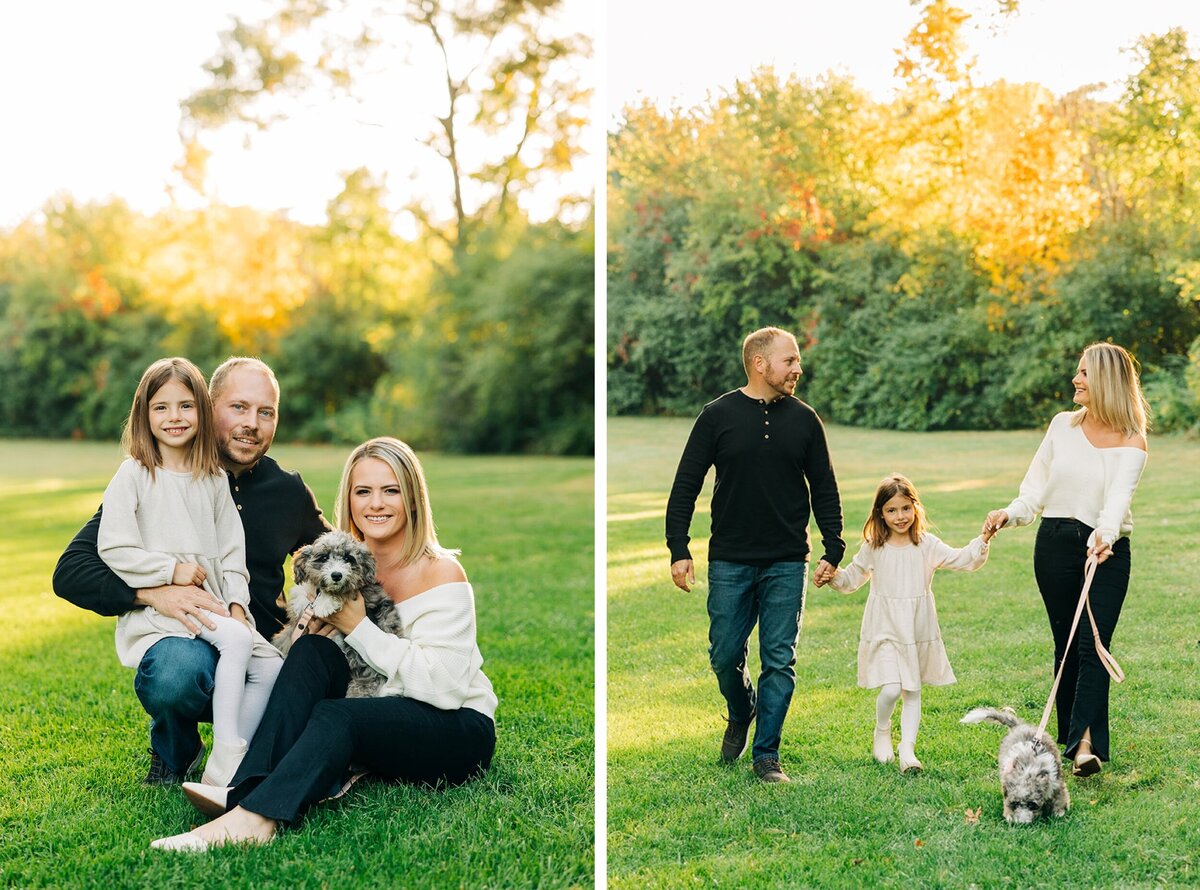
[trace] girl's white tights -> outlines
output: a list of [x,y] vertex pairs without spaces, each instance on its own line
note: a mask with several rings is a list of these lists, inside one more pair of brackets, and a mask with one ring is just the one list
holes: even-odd
[[217,626],[216,630],[201,629],[199,636],[218,650],[213,693],[213,740],[235,745],[252,738],[262,717],[274,683],[282,665],[282,658],[251,656],[254,643],[253,634],[247,626],[234,618],[207,613]]
[[214,631],[203,627],[198,636],[218,649],[218,661],[215,669],[212,707],[213,713],[213,750],[206,764],[202,782],[218,786],[227,786],[241,761],[264,713],[271,690],[282,665],[282,658],[253,656],[254,634],[248,627],[232,617],[207,614],[217,626]]
[[876,702],[876,726],[874,736],[873,751],[875,758],[881,762],[890,762],[893,757],[891,742],[891,719],[897,700],[902,700],[901,719],[901,740],[896,753],[902,771],[923,768],[915,755],[915,745],[920,723],[920,690],[903,690],[899,682],[882,686]]

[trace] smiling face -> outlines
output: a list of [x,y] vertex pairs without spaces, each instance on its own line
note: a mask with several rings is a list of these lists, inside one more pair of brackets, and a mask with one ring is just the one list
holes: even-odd
[[916,508],[914,503],[910,498],[897,493],[881,506],[881,515],[892,537],[907,536],[916,518]]
[[1076,374],[1072,380],[1074,388],[1073,401],[1077,404],[1085,407],[1089,404],[1090,398],[1088,387],[1088,383],[1086,361],[1086,356],[1081,356],[1078,366]]
[[384,460],[368,457],[360,460],[352,468],[349,479],[349,506],[352,522],[369,545],[388,541],[405,532],[408,526],[408,506],[405,494],[392,468]]
[[184,450],[197,434],[199,427],[199,414],[196,400],[192,392],[178,380],[170,379],[150,395],[148,407],[148,423],[151,434],[159,445],[165,460],[168,453],[177,449]]
[[242,366],[230,371],[214,401],[214,415],[218,446],[224,466],[235,475],[253,467],[271,446],[276,430],[278,411],[278,395],[270,376],[254,366]]

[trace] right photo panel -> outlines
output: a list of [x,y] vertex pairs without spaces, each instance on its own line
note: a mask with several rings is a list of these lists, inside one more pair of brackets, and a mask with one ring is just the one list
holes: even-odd
[[607,879],[609,887],[1122,887],[1194,885],[1200,878],[1194,826],[1200,823],[1200,653],[1193,601],[1200,569],[1194,519],[1200,498],[1200,6],[1168,2],[1070,4],[1048,0],[846,0],[839,4],[750,0],[738,6],[611,0],[607,15]]

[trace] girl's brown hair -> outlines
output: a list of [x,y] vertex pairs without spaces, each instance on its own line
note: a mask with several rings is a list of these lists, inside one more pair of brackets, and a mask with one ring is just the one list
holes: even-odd
[[218,475],[223,472],[219,459],[212,404],[203,375],[196,366],[185,358],[173,357],[156,361],[144,372],[135,392],[131,409],[123,429],[121,445],[124,452],[147,468],[153,479],[156,467],[163,465],[158,445],[150,429],[149,416],[150,401],[160,388],[171,380],[177,381],[189,390],[196,404],[198,420],[197,433],[187,445],[187,461],[195,478],[211,475]]
[[863,538],[873,547],[881,547],[886,543],[891,533],[882,515],[883,506],[894,497],[898,495],[909,499],[914,504],[914,520],[907,532],[913,544],[919,544],[928,526],[928,521],[918,493],[912,483],[904,476],[893,473],[881,481],[876,492],[870,514],[863,528]]

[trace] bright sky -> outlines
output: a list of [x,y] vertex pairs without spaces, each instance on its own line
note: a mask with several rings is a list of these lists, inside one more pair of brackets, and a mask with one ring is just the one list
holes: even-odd
[[[735,5],[722,0],[697,0],[685,5],[669,0],[608,0],[607,126],[611,126],[626,105],[647,97],[663,107],[677,104],[686,108],[703,102],[708,92],[718,93],[759,66],[773,65],[779,73],[813,77],[832,69],[851,74],[858,84],[882,100],[894,89],[895,52],[918,18],[918,11],[906,0],[743,0]],[[973,14],[968,37],[972,52],[978,57],[977,81],[1037,81],[1060,95],[1091,82],[1118,84],[1134,69],[1132,59],[1121,51],[1143,34],[1160,33],[1175,25],[1186,28],[1194,45],[1200,44],[1200,3],[1193,0],[1020,0],[1020,14],[1006,19],[995,14],[996,0],[960,0],[956,5]]]
[[[39,0],[0,5],[0,227],[10,226],[39,209],[54,194],[68,193],[80,200],[104,200],[117,195],[137,209],[150,213],[167,205],[166,187],[182,151],[177,134],[180,101],[207,82],[202,66],[217,52],[219,32],[230,27],[233,12],[253,21],[264,4],[255,0],[173,0]],[[324,103],[306,109],[245,145],[239,134],[208,137],[210,182],[220,201],[286,212],[293,219],[310,223],[324,220],[326,203],[341,189],[340,173],[362,166],[386,175],[393,208],[401,207],[415,197],[432,196],[446,212],[450,183],[444,163],[416,141],[431,131],[444,92],[435,63],[412,50],[411,65],[382,71],[365,107]],[[562,16],[571,28],[593,32],[594,9],[587,0],[565,0]],[[591,191],[598,178],[588,162],[570,180],[569,191]]]

